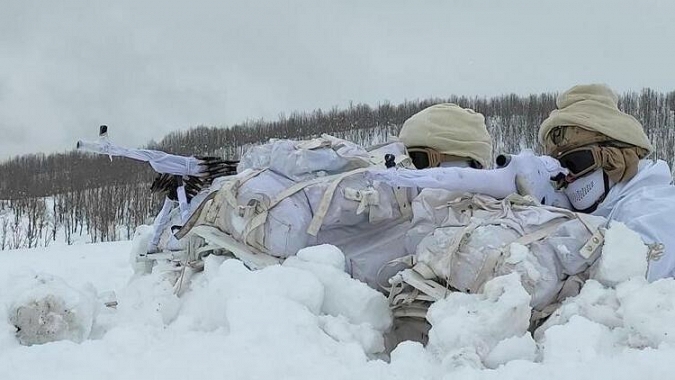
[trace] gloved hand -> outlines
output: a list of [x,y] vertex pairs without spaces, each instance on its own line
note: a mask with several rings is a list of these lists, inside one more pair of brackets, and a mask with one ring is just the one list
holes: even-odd
[[517,155],[511,156],[507,165],[512,166],[515,171],[516,188],[519,194],[531,196],[543,204],[563,208],[572,209],[569,201],[565,194],[556,189],[551,179],[561,174],[567,174],[567,169],[563,168],[557,160],[549,156],[536,156],[533,151],[526,149]]

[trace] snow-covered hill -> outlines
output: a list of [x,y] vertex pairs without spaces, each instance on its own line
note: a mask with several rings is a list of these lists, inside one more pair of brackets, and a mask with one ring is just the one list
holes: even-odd
[[[116,242],[0,252],[0,379],[322,379],[668,379],[675,373],[675,281],[669,279],[650,284],[636,278],[609,289],[591,280],[579,296],[562,307],[558,323],[535,341],[526,331],[529,298],[513,275],[494,280],[483,295],[456,294],[432,306],[429,317],[434,325],[428,347],[406,341],[393,351],[390,363],[371,353],[382,347],[382,329],[386,327],[388,315],[383,299],[336,269],[335,252],[326,247],[314,249],[315,261],[301,255],[283,265],[252,272],[237,261],[209,258],[204,272],[193,279],[191,288],[178,299],[160,273],[133,279],[129,259],[130,242]],[[116,310],[100,306],[90,336],[79,344],[67,340],[25,347],[18,342],[8,314],[15,303],[41,286],[49,286],[51,277],[87,294],[97,294],[96,307],[114,291],[119,304]]]

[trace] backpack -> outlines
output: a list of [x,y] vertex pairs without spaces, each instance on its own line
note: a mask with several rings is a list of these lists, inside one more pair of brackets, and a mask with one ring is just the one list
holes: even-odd
[[369,151],[353,143],[323,134],[320,138],[305,141],[273,140],[266,144],[251,148],[241,159],[237,175],[215,179],[209,194],[178,234],[180,238],[200,226],[213,227],[253,252],[282,259],[294,255],[302,248],[323,243],[330,243],[342,249],[347,259],[347,271],[355,277],[374,285],[377,281],[374,277],[382,263],[406,254],[401,244],[391,244],[403,240],[407,229],[401,226],[411,221],[410,203],[417,193],[416,189],[398,188],[370,179],[367,174],[368,170],[385,168],[385,155],[391,155],[398,166],[410,165],[403,143],[397,142],[383,145]]
[[501,200],[478,194],[455,193],[442,190],[424,189],[412,204],[415,218],[405,244],[415,252],[392,263],[407,267],[390,279],[389,299],[394,315],[403,318],[424,319],[430,303],[445,297],[450,292],[480,293],[486,282],[498,276],[518,271],[524,287],[532,297],[531,305],[538,317],[551,311],[551,306],[558,302],[563,292],[565,296],[573,295],[570,286],[574,284],[579,285],[586,271],[600,255],[606,219],[539,204],[531,198],[513,195]]

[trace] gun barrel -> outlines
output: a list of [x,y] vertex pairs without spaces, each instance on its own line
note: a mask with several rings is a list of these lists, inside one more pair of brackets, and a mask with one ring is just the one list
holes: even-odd
[[81,140],[77,140],[76,149],[78,150],[101,154],[109,154],[108,149],[106,149],[106,145],[101,143]]

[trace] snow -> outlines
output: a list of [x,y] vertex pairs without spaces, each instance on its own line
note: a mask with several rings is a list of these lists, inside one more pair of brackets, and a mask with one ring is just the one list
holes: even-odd
[[471,355],[475,355],[481,359],[487,356],[500,341],[514,337],[519,337],[525,334],[529,325],[530,310],[530,297],[520,284],[519,274],[513,273],[506,276],[498,277],[487,283],[483,294],[473,295],[461,293],[453,293],[444,299],[435,303],[430,307],[427,318],[434,328],[430,331],[428,348],[444,360],[462,350]]
[[[301,269],[315,275],[325,289],[325,296],[323,301],[322,310],[325,314],[336,316],[343,316],[356,325],[367,324],[382,332],[389,328],[392,323],[392,318],[388,308],[388,301],[383,295],[361,282],[353,280],[344,270],[336,268],[334,258],[336,247],[327,245],[309,247],[300,251],[297,256],[288,258],[282,266]],[[341,260],[344,262],[344,255]]]
[[[637,267],[630,264],[622,276],[607,282],[599,277],[588,281],[579,295],[568,300],[533,337],[528,331],[529,297],[519,283],[517,274],[499,277],[487,284],[482,295],[454,294],[432,306],[428,316],[433,325],[427,347],[415,342],[403,342],[391,353],[389,362],[382,353],[383,331],[392,321],[383,296],[349,277],[341,270],[343,260],[333,246],[313,247],[279,265],[251,272],[238,261],[209,256],[203,272],[196,275],[180,297],[174,295],[170,278],[176,274],[159,272],[135,277],[129,261],[130,242],[116,242],[0,252],[0,378],[15,379],[182,379],[355,379],[569,379],[665,379],[673,376],[675,351],[675,280],[669,279],[649,283],[635,275]],[[81,311],[72,320],[74,326],[86,328],[61,340],[28,346],[19,343],[10,319],[13,308],[41,299],[48,292]],[[636,256],[635,247],[614,239],[608,233],[610,262],[618,263]],[[113,290],[118,302],[117,310],[102,305]],[[616,239],[626,235],[619,226],[617,230]],[[87,323],[91,322],[91,331],[85,339]]]
[[97,309],[97,295],[95,290],[90,286],[82,290],[75,289],[66,284],[62,279],[50,275],[42,274],[18,284],[23,289],[8,309],[9,322],[20,328],[16,336],[23,345],[39,344],[66,339],[80,343],[89,337]]
[[[591,277],[608,286],[614,286],[633,277],[640,276],[644,276],[647,272],[647,263],[646,259],[648,251],[647,246],[643,243],[639,234],[631,230],[622,223],[615,221],[611,221],[611,228],[607,230],[603,247],[603,251],[591,275]],[[625,254],[625,252],[630,252],[630,254]]]

